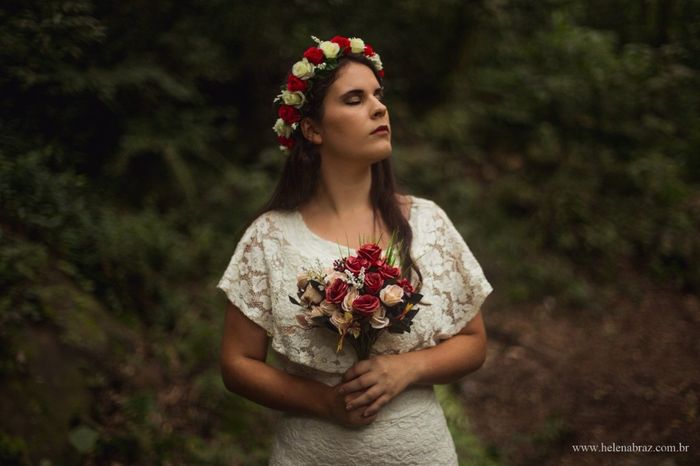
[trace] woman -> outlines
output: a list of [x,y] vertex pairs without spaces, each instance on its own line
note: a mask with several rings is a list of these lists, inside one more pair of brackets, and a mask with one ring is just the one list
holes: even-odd
[[[391,166],[391,125],[382,96],[383,69],[379,55],[359,38],[335,37],[329,41],[317,41],[292,68],[284,90],[278,97],[280,117],[274,128],[287,159],[281,180],[270,202],[246,229],[218,286],[229,298],[221,354],[221,374],[228,389],[265,406],[284,412],[273,441],[271,465],[382,464],[457,465],[455,447],[431,385],[454,382],[481,366],[485,357],[485,331],[479,308],[492,289],[475,259],[444,211],[428,199],[396,194]],[[429,305],[421,305],[409,334],[382,334],[375,344],[371,359],[357,362],[351,350],[336,354],[336,336],[325,329],[302,329],[295,320],[298,308],[287,299],[295,289],[297,272],[317,259],[325,265],[338,258],[340,250],[361,248],[360,237],[383,238],[378,244],[385,249],[393,231],[402,239],[399,264]],[[268,341],[283,369],[266,364]]]

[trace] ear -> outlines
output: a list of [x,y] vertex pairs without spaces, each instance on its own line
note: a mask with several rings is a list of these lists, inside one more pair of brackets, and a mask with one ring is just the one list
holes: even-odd
[[306,117],[300,121],[300,127],[303,135],[307,140],[319,146],[322,142],[322,137],[319,129],[317,124],[312,121],[311,118]]

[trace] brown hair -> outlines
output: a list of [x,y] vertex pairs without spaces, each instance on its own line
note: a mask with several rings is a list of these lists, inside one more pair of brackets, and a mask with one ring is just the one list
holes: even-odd
[[[292,135],[295,141],[294,147],[290,150],[277,185],[271,197],[264,207],[253,217],[248,226],[263,213],[274,210],[293,211],[311,199],[317,188],[320,165],[320,155],[318,147],[309,141],[302,134],[298,128]],[[389,231],[396,231],[398,238],[401,242],[399,253],[401,263],[402,275],[411,277],[414,270],[418,277],[417,292],[422,284],[422,274],[410,255],[413,233],[409,223],[401,212],[397,197],[398,192],[390,157],[372,164],[371,169],[372,182],[370,192],[370,198],[375,216],[378,210]],[[313,81],[313,85],[306,93],[307,102],[302,109],[302,118],[307,117],[318,122],[323,120],[323,101],[330,87],[336,79],[338,71],[350,62],[357,62],[370,67],[381,86],[383,81],[368,58],[362,55],[346,55],[339,59],[338,67]]]

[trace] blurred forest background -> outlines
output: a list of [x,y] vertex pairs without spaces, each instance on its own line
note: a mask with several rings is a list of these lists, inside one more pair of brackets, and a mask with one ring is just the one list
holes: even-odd
[[572,454],[571,443],[691,444],[690,453],[629,456],[624,464],[698,464],[698,376],[700,301],[700,0],[457,0],[357,2],[339,0],[237,1],[72,1],[28,0],[0,5],[0,463],[4,465],[102,465],[265,464],[275,414],[225,391],[218,370],[218,349],[226,297],[214,287],[227,265],[245,221],[268,199],[283,162],[271,130],[275,118],[272,103],[287,70],[316,37],[361,36],[381,54],[387,72],[386,93],[394,131],[394,162],[403,189],[442,205],[470,245],[496,290],[483,310],[491,343],[487,365],[462,383],[439,389],[463,464],[601,464],[612,456]]

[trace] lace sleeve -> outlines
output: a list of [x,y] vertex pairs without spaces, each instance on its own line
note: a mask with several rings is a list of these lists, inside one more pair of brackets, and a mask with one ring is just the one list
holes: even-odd
[[445,212],[438,206],[435,213],[436,241],[436,247],[441,250],[441,261],[440,274],[436,279],[436,283],[442,298],[442,310],[433,338],[437,343],[456,334],[468,324],[477,314],[486,298],[492,292],[492,287],[486,278],[480,265],[456,228]]
[[236,247],[228,266],[218,284],[217,288],[221,289],[232,303],[241,310],[244,315],[267,331],[268,335],[272,336],[273,330],[268,268],[263,243],[263,236],[260,232],[260,219],[258,219],[246,230]]

